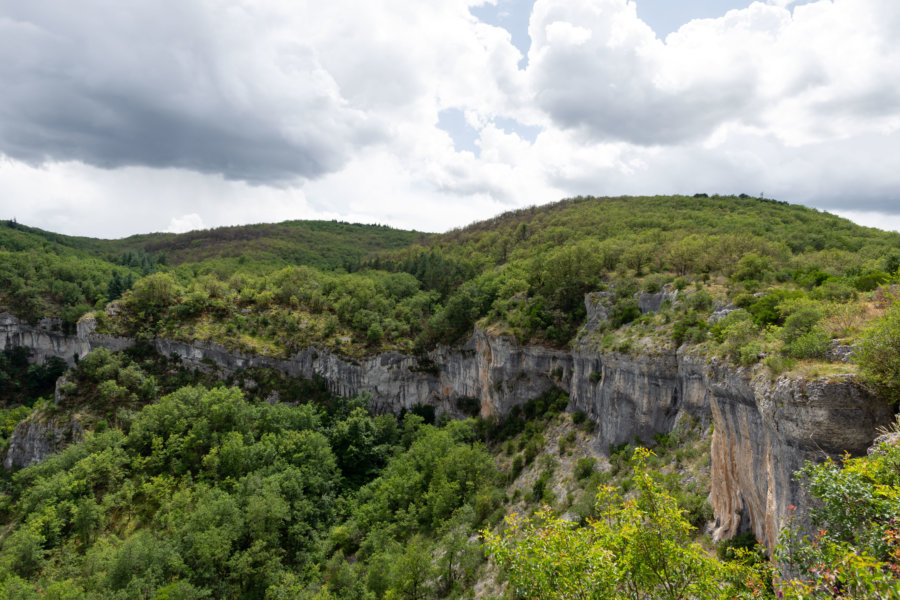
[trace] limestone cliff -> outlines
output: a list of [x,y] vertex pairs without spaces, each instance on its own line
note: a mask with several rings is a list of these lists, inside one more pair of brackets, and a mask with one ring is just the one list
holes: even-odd
[[[782,378],[772,381],[752,370],[737,368],[688,351],[662,348],[631,354],[602,351],[592,339],[591,330],[605,320],[607,293],[587,296],[588,324],[571,351],[520,345],[512,339],[477,329],[462,347],[439,347],[422,358],[387,352],[359,361],[309,347],[286,359],[233,352],[218,344],[155,339],[155,349],[166,356],[177,355],[189,366],[228,373],[248,367],[267,367],[306,377],[320,377],[331,391],[344,396],[366,395],[374,412],[396,412],[422,404],[434,406],[437,412],[461,417],[460,399],[477,399],[483,416],[502,415],[555,385],[569,392],[572,410],[584,410],[597,424],[597,443],[603,447],[670,431],[687,414],[712,427],[711,501],[718,521],[714,536],[720,539],[750,527],[766,544],[773,544],[790,505],[805,505],[793,473],[807,460],[819,460],[845,452],[863,453],[875,436],[877,426],[891,422],[891,408],[847,378],[809,380]],[[34,349],[38,360],[53,354],[69,360],[75,352],[82,354],[101,345],[116,350],[129,346],[131,340],[96,334],[89,319],[79,324],[77,335],[71,338],[22,323],[6,314],[0,316],[0,339],[5,346],[24,345]]]
[[36,412],[17,424],[9,440],[9,446],[3,464],[7,469],[24,467],[41,461],[49,455],[57,453],[66,446],[83,438],[84,430],[78,420],[71,416],[51,416],[41,412]]
[[32,360],[42,363],[49,357],[54,356],[64,359],[70,366],[74,364],[75,356],[83,356],[89,352],[91,348],[87,340],[80,336],[67,336],[61,332],[61,321],[57,319],[43,319],[37,324],[33,326],[21,321],[9,313],[3,312],[0,315],[0,350],[16,347],[25,347],[32,350]]

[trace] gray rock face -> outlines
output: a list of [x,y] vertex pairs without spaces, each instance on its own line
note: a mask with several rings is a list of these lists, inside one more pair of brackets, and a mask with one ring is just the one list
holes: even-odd
[[711,500],[719,524],[715,536],[718,540],[738,532],[740,515],[748,514],[756,536],[772,548],[777,538],[778,532],[790,512],[789,506],[804,507],[809,503],[793,475],[807,461],[816,462],[848,452],[854,455],[863,455],[873,439],[877,427],[890,422],[892,409],[884,400],[873,396],[849,378],[807,380],[782,377],[773,382],[761,376],[750,378],[748,374],[723,365],[712,365],[711,404],[716,425],[712,440],[712,481]]
[[812,381],[780,378],[773,382],[750,371],[685,352],[664,352],[654,356],[642,355],[601,354],[589,348],[576,349],[571,389],[571,406],[588,414],[597,424],[599,444],[618,444],[638,438],[648,442],[655,433],[669,432],[686,414],[713,426],[711,453],[711,502],[717,518],[714,540],[724,539],[749,528],[771,548],[791,506],[803,507],[808,503],[793,475],[807,461],[818,462],[829,456],[864,453],[874,437],[877,426],[891,422],[891,408],[848,378]]
[[[343,396],[366,395],[373,411],[394,413],[422,404],[434,406],[437,412],[462,417],[459,400],[477,398],[482,416],[498,416],[555,386],[570,393],[570,409],[585,411],[597,424],[597,443],[602,447],[668,432],[686,415],[713,426],[711,500],[717,519],[715,538],[720,539],[749,528],[771,548],[791,505],[802,507],[807,502],[792,474],[808,460],[818,460],[847,451],[861,455],[872,442],[877,426],[890,424],[891,411],[887,403],[867,393],[851,379],[807,380],[780,378],[773,382],[751,371],[709,360],[704,356],[674,349],[633,355],[599,351],[590,332],[605,320],[609,293],[587,295],[588,320],[572,351],[519,345],[512,339],[477,330],[462,347],[438,348],[421,358],[388,352],[358,361],[309,347],[286,359],[233,352],[217,344],[156,339],[155,349],[166,356],[177,355],[189,366],[224,374],[251,367],[270,367],[295,376],[320,377],[331,391]],[[97,335],[89,319],[81,322],[74,338],[22,324],[5,313],[0,316],[0,340],[4,344],[32,347],[39,360],[53,354],[69,360],[75,351],[81,355],[100,345],[116,351],[134,343],[128,339]],[[69,434],[65,424],[33,424],[22,430],[6,459],[10,466],[41,459]]]
[[674,302],[678,295],[677,291],[664,291],[654,293],[640,292],[636,294],[639,308],[642,314],[660,311],[664,302],[667,301]]
[[568,390],[572,359],[569,353],[536,346],[520,346],[511,338],[492,336],[478,329],[462,348],[439,348],[421,358],[390,352],[357,361],[312,348],[304,349],[289,359],[282,359],[231,352],[222,346],[203,342],[187,343],[161,339],[154,342],[157,351],[167,356],[177,355],[189,366],[228,373],[251,367],[266,367],[280,370],[293,376],[320,377],[331,392],[348,397],[367,395],[372,409],[378,413],[396,412],[422,404],[434,406],[438,414],[445,413],[455,416],[464,416],[457,406],[458,399],[479,398],[482,416],[500,415],[555,386]]
[[74,364],[74,355],[83,356],[89,352],[91,348],[88,342],[79,336],[66,336],[60,332],[59,323],[54,319],[44,319],[35,326],[31,326],[6,312],[1,312],[0,317],[0,350],[16,347],[25,347],[32,350],[32,360],[42,363],[49,357],[54,356],[64,359],[70,366]]
[[694,373],[684,373],[675,353],[652,356],[642,355],[634,356],[615,353],[600,353],[588,347],[583,346],[574,351],[574,371],[570,392],[570,408],[585,412],[597,425],[596,431],[602,445],[610,445],[633,441],[635,437],[649,442],[656,433],[671,431],[684,413],[699,417],[707,424],[710,420],[709,408],[703,393],[686,393],[703,391],[692,387],[690,380]]
[[66,446],[83,439],[84,431],[80,423],[72,417],[49,417],[41,413],[37,413],[17,424],[9,440],[9,447],[3,465],[7,469],[24,467],[41,461],[48,456],[56,453]]
[[584,329],[591,330],[608,321],[610,308],[614,294],[610,292],[592,292],[585,295],[586,321]]
[[729,306],[717,307],[716,309],[710,316],[706,321],[714,325],[716,323],[732,312],[739,310],[738,307],[727,305]]
[[856,345],[850,345],[842,344],[840,340],[832,340],[831,345],[826,354],[826,358],[831,361],[838,362],[842,362],[846,363],[850,362],[857,348]]

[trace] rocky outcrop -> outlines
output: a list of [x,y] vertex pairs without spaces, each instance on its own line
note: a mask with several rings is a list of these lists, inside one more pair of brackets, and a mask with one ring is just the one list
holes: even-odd
[[39,363],[44,363],[49,356],[58,357],[66,361],[70,366],[74,364],[75,356],[83,356],[89,352],[91,348],[89,342],[80,336],[68,336],[61,332],[61,323],[56,319],[44,319],[34,326],[21,321],[9,313],[3,312],[0,315],[0,350],[16,347],[22,347],[29,348],[32,352],[32,360]]
[[791,508],[809,505],[794,474],[808,461],[816,462],[848,452],[853,455],[864,454],[871,443],[877,427],[890,422],[893,410],[883,399],[873,396],[847,376],[812,380],[784,377],[771,381],[763,376],[715,363],[708,370],[710,401],[715,426],[711,444],[712,478],[711,502],[717,517],[716,539],[726,538],[751,525],[756,537],[772,547]]
[[572,368],[572,359],[569,353],[542,347],[518,345],[512,338],[491,335],[477,329],[465,345],[458,348],[438,348],[422,358],[390,352],[359,360],[345,358],[323,350],[307,348],[286,359],[233,352],[218,344],[200,342],[188,343],[162,339],[155,340],[154,345],[157,351],[166,356],[176,355],[189,366],[207,370],[217,370],[224,374],[255,367],[273,368],[294,376],[319,377],[333,393],[347,397],[366,395],[373,410],[381,413],[406,411],[420,404],[434,406],[438,414],[445,413],[455,416],[464,416],[457,405],[462,398],[479,399],[482,416],[506,414],[514,406],[539,395],[554,386],[568,389]]
[[[152,341],[155,350],[165,356],[178,356],[186,366],[225,376],[243,369],[262,367],[276,369],[293,376],[320,378],[332,393],[347,397],[366,395],[375,412],[398,412],[423,404],[434,406],[438,414],[463,415],[457,405],[459,400],[473,398],[479,399],[482,415],[500,415],[555,386],[568,391],[572,370],[572,357],[569,352],[536,346],[522,346],[510,337],[492,335],[477,329],[462,347],[439,347],[425,356],[418,357],[389,352],[357,360],[314,348],[304,349],[287,359],[233,351],[220,344],[202,341],[186,342],[161,338]],[[95,333],[95,321],[89,317],[79,322],[76,336],[67,337],[38,326],[32,327],[3,312],[0,316],[0,335],[8,346],[25,346],[34,350],[33,359],[40,363],[48,356],[60,356],[73,364],[74,354],[81,356],[100,346],[117,352],[135,344],[132,339]]]
[[9,440],[9,445],[6,457],[3,464],[7,469],[24,467],[41,461],[48,456],[56,453],[69,444],[83,439],[84,430],[81,424],[74,418],[70,416],[49,416],[40,411],[17,424]]
[[[586,297],[587,324],[571,351],[520,345],[514,339],[478,330],[460,347],[438,348],[422,358],[389,352],[359,360],[345,357],[309,347],[286,359],[235,352],[215,343],[154,340],[155,349],[166,356],[176,355],[190,367],[226,374],[253,367],[269,367],[296,376],[319,377],[332,392],[344,396],[366,395],[374,412],[397,412],[423,404],[433,406],[437,412],[461,417],[476,398],[483,416],[501,415],[555,386],[570,392],[570,409],[585,411],[597,424],[598,443],[602,446],[640,439],[650,442],[654,434],[668,432],[687,415],[712,428],[711,501],[717,518],[715,533],[717,540],[750,529],[771,547],[791,505],[802,506],[806,503],[792,474],[806,462],[847,452],[860,455],[870,445],[878,426],[891,422],[891,407],[847,378],[807,380],[782,377],[773,382],[752,370],[734,367],[685,350],[662,347],[627,354],[602,350],[595,331],[606,319],[610,293],[596,293]],[[97,335],[89,320],[81,322],[74,338],[22,324],[9,315],[0,315],[0,331],[6,345],[28,345],[39,357],[81,354],[100,345],[117,351],[133,343],[129,339]],[[41,433],[58,438],[57,429],[23,431],[18,440],[35,439]],[[9,464],[21,465],[23,459],[6,457]],[[17,456],[43,456],[38,449]]]
[[618,444],[636,439],[651,441],[654,434],[668,432],[687,415],[712,426],[710,500],[716,515],[715,540],[727,538],[739,532],[752,529],[757,538],[772,547],[791,506],[805,506],[807,502],[793,474],[808,461],[818,462],[844,453],[863,454],[871,443],[878,426],[891,422],[892,409],[885,401],[872,395],[849,378],[807,380],[783,377],[773,381],[749,369],[742,369],[689,352],[672,350],[654,355],[628,355],[599,352],[586,343],[576,349],[571,391],[572,408],[586,412],[596,423],[601,443]]
[[573,351],[574,365],[570,393],[572,409],[584,411],[597,424],[596,430],[603,444],[614,445],[632,441],[636,438],[650,442],[654,434],[671,431],[683,415],[689,414],[700,418],[702,422],[710,423],[709,404],[704,393],[702,368],[697,372],[684,366],[675,352],[652,355],[631,355],[614,352],[605,353],[594,348],[588,343],[582,343]]
[[639,308],[642,314],[660,311],[664,302],[674,302],[679,294],[677,290],[668,291],[669,285],[662,291],[653,293],[645,292],[640,292],[636,294]]

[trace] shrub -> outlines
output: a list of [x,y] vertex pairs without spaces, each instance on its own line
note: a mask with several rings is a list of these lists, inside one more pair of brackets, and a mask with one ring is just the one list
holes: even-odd
[[763,350],[762,344],[758,341],[752,340],[740,348],[738,352],[738,360],[741,365],[746,366],[750,366],[757,363]]
[[853,287],[862,292],[868,292],[873,291],[880,285],[887,282],[890,278],[888,274],[881,271],[870,271],[857,276],[852,283]]
[[573,472],[577,480],[581,480],[586,479],[595,473],[596,459],[589,457],[582,458],[577,461]]
[[852,287],[843,282],[836,280],[829,280],[810,294],[814,298],[834,302],[844,303],[852,301],[857,298],[857,291]]
[[784,350],[785,354],[793,358],[800,359],[823,358],[830,348],[830,338],[823,328],[817,327],[812,330],[792,340],[784,346]]
[[641,312],[637,302],[634,298],[628,298],[617,301],[609,312],[609,321],[613,328],[617,328],[623,325],[631,322],[641,316]]
[[673,341],[679,346],[684,343],[700,343],[705,341],[708,330],[708,325],[705,319],[701,318],[698,313],[694,311],[690,311],[682,318],[675,322],[673,329]]
[[715,303],[712,297],[706,289],[699,289],[694,293],[687,297],[686,304],[690,310],[701,311],[709,311],[713,309],[715,305]]
[[894,402],[900,399],[900,306],[895,304],[888,309],[883,317],[877,320],[864,332],[855,355],[856,360],[860,367],[860,374],[863,380]]

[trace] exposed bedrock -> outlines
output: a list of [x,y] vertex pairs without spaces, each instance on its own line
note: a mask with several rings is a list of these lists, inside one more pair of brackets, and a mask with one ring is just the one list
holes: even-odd
[[[712,427],[711,501],[717,518],[715,537],[720,539],[749,528],[771,547],[791,505],[807,505],[792,474],[808,460],[818,461],[844,452],[861,455],[872,442],[878,426],[890,423],[892,408],[847,377],[809,380],[784,377],[771,381],[759,373],[712,360],[696,352],[668,349],[628,354],[604,351],[592,340],[591,329],[604,320],[602,293],[587,296],[588,325],[571,351],[520,345],[515,340],[477,329],[462,347],[439,347],[422,358],[391,352],[356,360],[310,347],[287,359],[234,352],[216,343],[154,340],[155,349],[166,356],[177,355],[189,366],[225,374],[252,367],[270,367],[292,375],[320,378],[332,392],[345,396],[367,395],[373,411],[395,413],[422,404],[433,406],[437,412],[461,417],[475,398],[483,416],[500,416],[555,386],[570,392],[570,409],[585,411],[596,423],[600,445],[618,444],[639,438],[650,442],[654,434],[668,432],[687,414]],[[96,334],[88,319],[79,324],[77,336],[68,337],[41,327],[30,327],[7,314],[0,314],[0,348],[19,345],[31,348],[39,361],[54,354],[67,360],[100,346],[116,350],[129,346],[132,340]]]
[[[777,540],[778,532],[794,506],[801,508],[809,504],[793,474],[807,461],[820,462],[827,457],[838,457],[846,451],[855,456],[864,454],[875,436],[877,427],[888,424],[892,418],[892,408],[883,399],[874,397],[848,377],[810,380],[783,377],[773,381],[761,376],[751,378],[748,373],[725,366],[713,364],[708,370],[711,407],[714,423],[711,451],[712,469],[711,501],[717,518],[716,539],[726,538],[751,525],[756,537],[771,547]],[[802,509],[797,516],[803,520]]]
[[60,319],[43,319],[34,326],[28,324],[5,312],[0,312],[0,350],[18,347],[24,347],[32,350],[32,361],[42,363],[49,357],[58,357],[66,361],[70,366],[74,364],[75,356],[84,356],[91,348],[87,341],[79,336],[69,336],[62,333]]
[[36,412],[17,424],[10,437],[8,449],[3,464],[6,469],[23,467],[43,461],[47,456],[57,453],[71,443],[79,441],[83,438],[84,432],[83,428],[76,418],[68,415],[64,416],[53,416],[40,412]]

